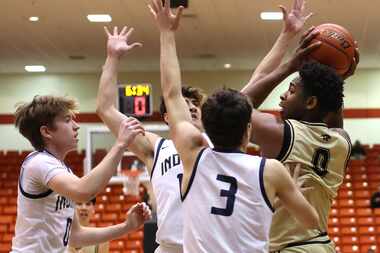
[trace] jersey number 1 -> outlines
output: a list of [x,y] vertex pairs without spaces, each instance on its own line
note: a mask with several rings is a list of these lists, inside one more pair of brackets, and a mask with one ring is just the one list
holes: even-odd
[[230,176],[222,175],[218,174],[216,180],[231,184],[229,190],[224,190],[223,188],[220,192],[220,196],[222,197],[226,197],[227,199],[226,208],[222,208],[214,207],[211,208],[211,213],[215,215],[230,216],[232,215],[234,207],[235,198],[236,192],[237,194],[238,187],[236,178]]

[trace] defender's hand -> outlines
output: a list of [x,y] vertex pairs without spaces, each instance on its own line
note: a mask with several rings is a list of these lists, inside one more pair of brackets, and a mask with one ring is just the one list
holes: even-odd
[[183,6],[179,6],[177,9],[175,14],[171,11],[170,6],[170,2],[169,0],[165,0],[165,5],[163,6],[162,0],[152,0],[150,5],[148,5],[148,7],[152,15],[155,20],[158,27],[161,32],[164,31],[176,31],[179,26],[180,19],[184,8]]
[[108,39],[107,42],[107,52],[108,56],[115,56],[119,58],[129,51],[136,47],[142,47],[142,44],[137,42],[133,43],[129,43],[128,40],[130,36],[134,30],[134,28],[127,28],[127,26],[124,26],[120,33],[118,31],[118,27],[114,27],[112,35],[109,31],[107,27],[104,27],[104,29]]

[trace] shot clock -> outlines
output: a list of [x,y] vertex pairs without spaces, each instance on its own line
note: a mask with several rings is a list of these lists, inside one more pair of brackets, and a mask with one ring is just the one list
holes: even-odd
[[121,84],[118,89],[119,95],[119,108],[120,112],[128,116],[141,117],[151,116],[153,112],[152,103],[152,89],[150,84]]

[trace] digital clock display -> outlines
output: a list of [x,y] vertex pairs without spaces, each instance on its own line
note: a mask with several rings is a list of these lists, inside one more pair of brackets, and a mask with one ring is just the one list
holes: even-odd
[[123,85],[119,85],[119,110],[124,114],[129,116],[140,117],[151,116],[153,112],[152,109],[152,89],[150,84],[125,84]]

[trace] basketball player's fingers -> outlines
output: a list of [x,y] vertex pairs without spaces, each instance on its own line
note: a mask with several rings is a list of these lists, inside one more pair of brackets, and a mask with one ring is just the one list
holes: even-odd
[[305,39],[315,28],[315,26],[311,26],[307,31],[303,33],[300,39],[300,45],[301,43],[301,42],[305,40]]
[[127,128],[131,131],[132,131],[136,132],[141,131],[145,132],[145,128],[144,130],[143,126],[139,125],[132,125],[134,126],[130,126]]
[[357,66],[358,63],[356,61],[355,56],[352,60],[352,62],[348,71],[342,76],[343,80],[344,80],[351,76],[355,73]]
[[156,0],[152,0],[152,6],[156,13],[160,12],[162,8],[162,4],[161,0],[160,1]]
[[280,5],[278,6],[283,14],[283,19],[286,20],[288,16],[288,13],[286,7],[282,6],[284,5]]
[[148,8],[153,17],[156,18],[157,16],[157,12],[156,14],[157,10],[156,12],[151,5],[148,5]]
[[303,13],[306,7],[306,1],[300,1],[299,6],[298,6],[300,11],[302,12],[300,13]]
[[138,119],[134,119],[130,121],[126,124],[130,127],[137,126],[143,127],[141,128],[144,128],[140,121],[136,120]]
[[106,26],[104,26],[104,30],[106,34],[108,37],[112,35],[111,34]]
[[297,179],[299,176],[300,171],[300,167],[297,165],[299,164],[297,164],[294,169],[293,172],[293,179],[296,180],[297,180]]
[[137,211],[138,207],[138,204],[133,205],[129,210],[128,209],[127,216],[128,216],[133,213]]
[[134,32],[134,28],[132,27],[128,29],[126,33],[126,37],[129,38],[132,33]]
[[357,65],[360,61],[360,52],[359,50],[357,41],[355,41],[355,44],[354,57],[355,58]]
[[145,136],[145,130],[139,129],[135,130],[132,130],[132,136],[135,137],[140,134],[144,136]]
[[114,26],[113,33],[114,36],[117,36],[118,34],[118,27],[116,26]]
[[310,43],[319,33],[319,31],[318,30],[314,30],[310,32],[301,42],[301,48],[306,48]]
[[303,187],[299,189],[301,190],[300,191],[303,193],[304,193],[314,190],[314,187]]
[[305,48],[301,49],[298,54],[300,58],[304,58],[308,56],[308,55],[319,47],[321,46],[322,42],[318,41],[318,42],[313,43]]
[[150,6],[155,13],[157,14],[158,12],[158,8],[156,2],[155,4],[155,0],[152,0]]
[[179,25],[180,19],[181,18],[184,7],[183,6],[179,6],[177,9],[175,19],[173,26],[174,30],[175,28],[176,30]]
[[149,220],[153,217],[152,216],[150,209],[149,211],[145,212],[143,216],[144,218],[144,220]]
[[298,5],[299,0],[294,0],[293,2],[292,9],[295,10],[297,9],[299,4]]
[[147,206],[144,202],[143,204],[143,213],[144,219],[150,219],[151,215],[151,211],[149,207],[150,206]]
[[127,31],[128,31],[128,27],[126,26],[124,26],[121,31],[119,35],[121,36],[125,36]]
[[303,18],[304,19],[304,23],[305,22],[315,14],[311,12],[312,13],[310,13]]
[[121,122],[127,124],[132,124],[136,122],[138,122],[139,124],[139,122],[136,118],[132,117],[129,117],[125,119]]
[[164,0],[164,8],[166,11],[170,11],[170,4],[169,0]]
[[130,45],[132,47],[130,48],[141,47],[144,45],[142,43],[136,42]]

